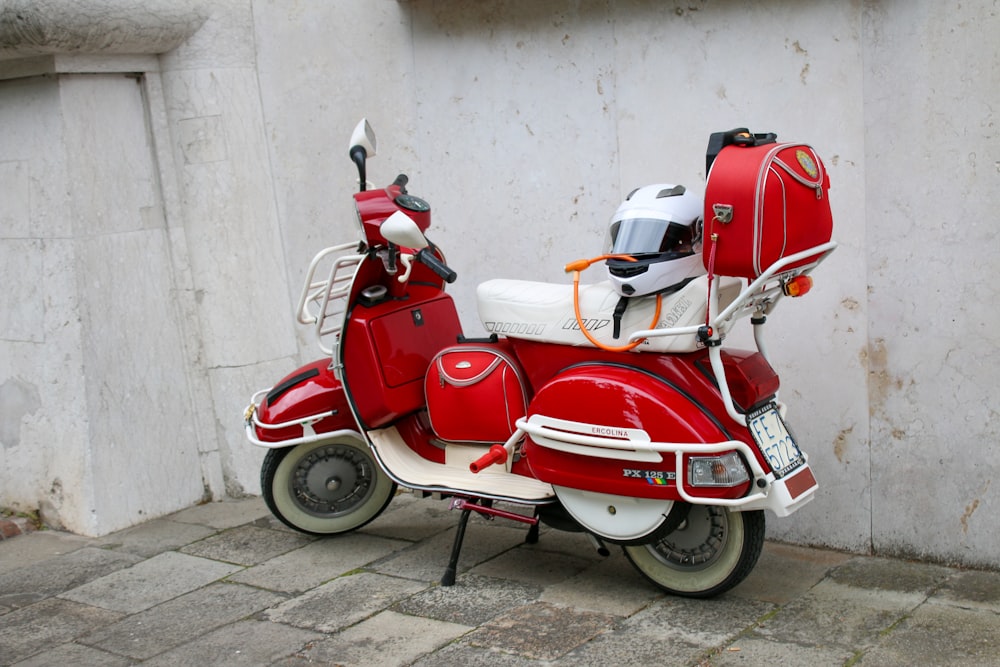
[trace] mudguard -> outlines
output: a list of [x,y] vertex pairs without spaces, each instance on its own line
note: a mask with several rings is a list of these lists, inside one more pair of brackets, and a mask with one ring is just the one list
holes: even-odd
[[284,378],[270,389],[255,396],[253,404],[248,411],[248,437],[252,426],[253,436],[250,440],[262,446],[288,446],[323,434],[341,430],[358,430],[340,381],[335,378],[330,367],[331,360],[327,358],[315,361],[300,368]]
[[[551,440],[537,434],[529,435],[524,448],[525,457],[532,472],[539,479],[556,486],[628,497],[678,500],[676,458],[672,453],[662,451],[664,443],[719,443],[717,453],[732,452],[734,437],[719,420],[689,397],[683,390],[649,371],[628,365],[609,363],[586,363],[564,370],[540,388],[528,407],[528,423],[544,426],[550,432],[565,433],[578,442],[570,444],[556,437]],[[750,482],[733,487],[699,488],[698,494],[707,498],[738,498],[746,495]]]

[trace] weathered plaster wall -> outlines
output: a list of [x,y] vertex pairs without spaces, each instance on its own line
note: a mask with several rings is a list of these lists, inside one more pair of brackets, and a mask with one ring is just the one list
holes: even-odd
[[[813,143],[829,163],[841,248],[818,276],[819,284],[807,300],[789,304],[773,318],[772,345],[797,430],[811,452],[824,484],[821,499],[789,521],[773,522],[772,534],[794,540],[815,540],[852,549],[866,549],[871,540],[867,402],[844,399],[843,386],[864,387],[867,342],[864,189],[864,135],[861,12],[858,4],[694,3],[684,7],[652,2],[480,3],[418,1],[371,3],[362,15],[331,8],[318,15],[287,11],[281,2],[255,2],[262,93],[273,153],[279,210],[289,255],[289,280],[294,290],[308,258],[319,245],[351,238],[353,223],[347,198],[354,178],[344,142],[356,118],[366,114],[379,133],[380,153],[370,164],[369,179],[388,183],[399,170],[411,175],[410,190],[427,197],[435,208],[432,238],[441,244],[461,277],[453,289],[467,328],[479,329],[473,297],[475,283],[498,276],[565,281],[565,262],[602,253],[607,221],[626,192],[643,183],[675,179],[695,188],[704,186],[704,148],[709,132],[741,125]],[[351,74],[366,62],[377,75],[338,86],[334,63]],[[293,38],[317,63],[292,67],[286,46]],[[331,38],[338,30],[358,32],[376,46],[351,52],[351,40]],[[747,24],[771,26],[755,39]],[[836,376],[828,368],[831,355],[839,356]],[[304,357],[315,353],[302,338]],[[412,52],[391,45],[411,43]]]
[[[0,290],[0,379],[0,461],[3,465],[1,490],[5,505],[27,499],[27,508],[61,504],[67,495],[62,486],[69,484],[68,501],[87,507],[91,500],[78,483],[79,473],[86,466],[86,450],[70,446],[57,453],[43,443],[85,442],[90,419],[80,397],[84,395],[83,360],[79,342],[82,335],[76,279],[70,269],[75,259],[65,157],[59,103],[59,85],[45,78],[0,82],[0,144],[3,148],[0,164],[0,278],[6,289]],[[22,113],[35,119],[29,128],[21,121]]]
[[994,256],[999,244],[995,219],[1000,199],[1000,60],[997,47],[1000,30],[1000,7],[995,3],[918,3],[912,6],[898,3],[872,3],[865,11],[865,117],[867,132],[866,200],[868,224],[869,300],[868,394],[871,418],[873,544],[877,550],[999,565],[1000,535],[993,526],[1000,507],[1000,457],[997,384],[1000,377],[1000,310],[996,307],[1000,270]]
[[[119,458],[95,433],[146,443],[129,456],[132,478],[170,479],[174,467],[209,495],[255,493],[261,452],[244,443],[239,414],[249,395],[318,353],[290,318],[306,262],[319,247],[353,238],[354,170],[346,155],[348,132],[362,115],[374,124],[381,143],[368,177],[381,184],[402,171],[435,208],[433,237],[461,275],[453,290],[468,329],[478,329],[472,293],[477,282],[500,275],[562,281],[565,261],[601,253],[608,218],[625,192],[660,179],[703,185],[705,140],[710,132],[741,125],[814,144],[829,166],[839,251],[816,273],[817,285],[808,298],[783,305],[771,319],[770,345],[796,432],[810,454],[822,486],[819,499],[789,519],[770,522],[769,535],[794,541],[999,566],[1000,536],[987,524],[1000,502],[1000,463],[993,424],[998,316],[989,301],[997,273],[992,257],[1000,164],[994,112],[1000,102],[1000,19],[996,2],[799,2],[603,0],[471,3],[460,0],[366,0],[332,3],[289,3],[278,0],[207,0],[177,7],[204,18],[197,31],[174,44],[146,32],[157,48],[142,88],[161,202],[151,206],[145,167],[131,162],[102,180],[131,183],[109,222],[91,211],[99,237],[79,236],[71,224],[83,191],[65,148],[89,142],[63,115],[93,113],[107,79],[85,90],[73,77],[23,78],[65,68],[65,54],[29,44],[33,61],[11,65],[8,43],[0,43],[0,187],[0,273],[15,289],[0,295],[0,468],[17,472],[0,485],[0,503],[54,501],[55,483],[82,469],[93,471],[91,487]],[[154,325],[101,325],[95,314],[128,308],[102,292],[93,281],[124,283],[135,274],[145,294],[173,290],[173,306],[152,313],[165,330],[165,354],[181,377],[160,369],[140,379],[109,369],[109,376],[135,389],[119,394],[101,387],[102,369],[122,362],[100,347],[114,330],[144,342]],[[93,531],[166,509],[128,487],[79,494],[84,503],[130,507]],[[141,251],[153,259],[132,267],[92,263]],[[158,401],[174,421],[136,427]],[[130,368],[150,368],[143,345],[128,345]],[[167,381],[185,395],[178,428],[177,399],[151,390]],[[73,57],[107,74],[109,54]],[[126,2],[87,0],[106,17]],[[117,86],[109,101],[122,110],[132,103]],[[151,391],[149,402],[122,400]],[[0,0],[0,9],[26,5]]]
[[[188,385],[181,327],[175,311],[173,268],[155,164],[148,139],[142,90],[136,78],[115,74],[64,74],[57,79],[35,78],[2,82],[4,141],[5,203],[2,274],[10,309],[4,309],[3,399],[5,494],[37,499],[47,521],[86,534],[99,533],[106,524],[122,528],[172,507],[165,497],[196,503],[204,493],[195,438],[191,425],[192,405],[182,398]],[[18,115],[38,111],[27,125]]]
[[251,392],[275,381],[297,365],[297,353],[281,233],[275,205],[275,189],[257,74],[253,10],[246,0],[219,0],[208,3],[212,11],[200,29],[180,46],[161,57],[165,113],[189,256],[193,294],[192,315],[198,324],[200,349],[197,364],[207,383],[195,400],[203,419],[201,430],[217,457],[216,468],[225,479],[225,491],[233,496],[259,492],[259,468],[264,452],[247,444],[240,419]]
[[[108,3],[41,2],[0,4],[0,170],[0,275],[5,286],[0,331],[0,470],[0,504],[21,509],[40,509],[46,523],[89,535],[101,534],[151,518],[222,492],[221,475],[204,466],[197,409],[190,398],[198,373],[192,373],[191,320],[182,316],[185,248],[177,207],[172,164],[164,165],[157,142],[165,143],[157,60],[142,49],[171,49],[204,19],[180,4],[169,7],[159,21],[152,5],[140,21]],[[86,26],[103,25],[109,32],[106,40]]]
[[[467,328],[477,327],[471,286],[494,275],[566,280],[560,269],[567,260],[600,252],[606,221],[624,193],[642,183],[663,179],[703,184],[703,151],[708,132],[741,125],[814,144],[829,166],[839,249],[817,275],[817,286],[807,299],[783,306],[772,319],[771,345],[795,428],[811,454],[823,487],[817,501],[788,520],[770,522],[770,535],[795,541],[997,565],[998,538],[983,522],[999,501],[994,478],[1000,468],[990,416],[994,362],[985,352],[996,347],[988,295],[997,272],[990,260],[993,236],[987,221],[997,201],[996,137],[990,108],[996,108],[999,23],[995,5],[927,2],[810,3],[591,1],[564,3],[469,3],[452,0],[412,0],[404,4],[370,3],[365,20],[353,10],[319,13],[322,32],[305,15],[274,2],[255,2],[263,100],[274,153],[277,180],[288,159],[295,177],[278,187],[279,211],[289,250],[289,282],[320,240],[350,238],[350,213],[342,202],[354,177],[341,143],[355,119],[366,113],[380,133],[380,155],[370,164],[370,179],[388,181],[400,170],[411,174],[411,187],[435,206],[434,235],[461,276],[454,289]],[[321,66],[299,65],[288,79],[278,57],[283,30],[292,30]],[[351,85],[327,86],[333,60],[341,61]],[[354,47],[345,34],[361,30],[371,48]],[[375,75],[360,80],[353,74],[369,62]],[[284,140],[294,136],[301,150],[291,151]],[[315,114],[286,113],[311,106]]]
[[[280,0],[253,2],[254,39],[260,90],[281,238],[285,251],[285,267],[293,301],[297,301],[305,269],[319,248],[356,238],[352,193],[357,191],[357,171],[347,157],[350,134],[358,120],[367,116],[377,129],[379,145],[385,148],[388,159],[373,158],[377,177],[391,181],[397,173],[387,174],[392,169],[414,173],[421,163],[414,151],[416,93],[414,84],[411,31],[406,7],[393,0],[374,2],[319,3],[291,8]],[[307,361],[320,354],[305,327],[297,327],[300,347]]]

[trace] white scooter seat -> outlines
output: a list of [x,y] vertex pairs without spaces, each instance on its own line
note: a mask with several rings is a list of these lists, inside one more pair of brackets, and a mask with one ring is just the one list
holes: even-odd
[[[506,279],[493,279],[480,284],[477,289],[478,310],[481,322],[488,332],[510,337],[566,345],[595,347],[580,330],[574,311],[573,285]],[[708,293],[706,276],[694,280],[677,292],[664,296],[658,322],[652,322],[656,306],[655,297],[643,297],[631,299],[622,318],[620,337],[614,338],[614,311],[620,298],[609,281],[579,286],[580,315],[590,334],[602,344],[615,347],[627,344],[629,335],[634,331],[691,326],[705,322]],[[696,351],[700,345],[695,334],[651,338],[634,348],[635,352],[678,353]],[[733,278],[716,278],[712,289],[720,289],[720,308],[725,308],[740,292],[741,280]]]

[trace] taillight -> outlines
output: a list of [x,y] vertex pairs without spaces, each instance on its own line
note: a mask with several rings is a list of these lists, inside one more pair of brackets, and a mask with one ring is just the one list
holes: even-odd
[[802,296],[809,292],[813,285],[813,279],[807,275],[800,275],[793,278],[782,285],[783,292],[787,296],[795,297]]
[[[722,352],[723,365],[730,394],[735,402],[744,412],[776,394],[780,385],[779,378],[764,356],[758,352],[734,350]],[[711,370],[703,368],[714,379]]]

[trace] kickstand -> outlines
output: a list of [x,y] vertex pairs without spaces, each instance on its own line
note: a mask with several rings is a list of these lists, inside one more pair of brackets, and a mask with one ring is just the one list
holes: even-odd
[[469,517],[472,510],[467,504],[462,509],[449,562],[441,581],[441,586],[451,586],[455,584],[458,561]]
[[536,544],[539,539],[539,534],[538,511],[536,507],[533,517],[536,520],[530,526],[525,539],[525,544]]
[[452,499],[451,509],[461,509],[461,515],[456,533],[448,566],[441,580],[442,586],[451,586],[455,584],[458,560],[461,550],[470,513],[474,511],[482,515],[488,520],[498,517],[518,522],[531,524],[526,541],[530,543],[536,542],[538,538],[538,522],[537,509],[534,516],[526,516],[494,507],[491,499],[470,500],[459,497]]

